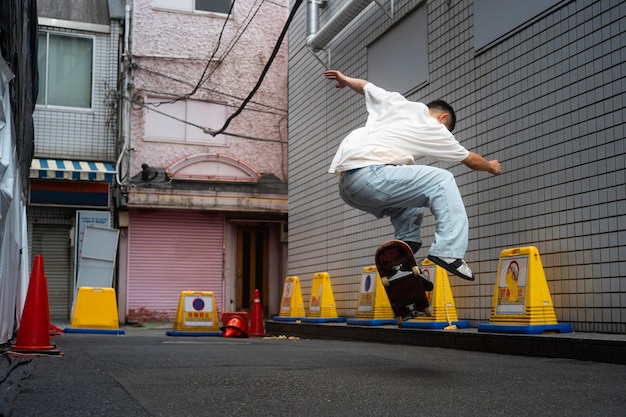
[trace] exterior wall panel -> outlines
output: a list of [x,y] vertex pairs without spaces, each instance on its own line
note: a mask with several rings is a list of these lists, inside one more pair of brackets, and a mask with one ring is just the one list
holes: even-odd
[[[73,159],[99,161],[114,161],[116,156],[116,103],[118,48],[120,29],[119,24],[111,23],[111,33],[88,33],[95,37],[94,46],[93,88],[92,105],[92,110],[77,110],[59,109],[49,110],[38,107],[34,113],[34,125],[36,134],[35,147],[35,155],[39,157],[63,159]],[[66,29],[39,27],[53,32],[85,34],[84,33]]]

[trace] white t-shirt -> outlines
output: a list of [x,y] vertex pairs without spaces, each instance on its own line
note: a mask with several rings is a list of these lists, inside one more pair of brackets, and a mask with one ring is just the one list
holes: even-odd
[[418,157],[428,156],[440,161],[460,162],[468,157],[469,151],[460,144],[446,127],[429,114],[429,109],[425,104],[408,100],[398,93],[389,92],[368,82],[364,88],[368,118],[365,126],[352,131],[341,143],[330,166],[329,173],[339,174],[346,171],[371,165],[391,164],[396,165],[413,165]]

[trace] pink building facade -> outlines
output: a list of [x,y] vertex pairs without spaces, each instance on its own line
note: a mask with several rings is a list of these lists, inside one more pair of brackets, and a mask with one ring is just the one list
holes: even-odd
[[[134,0],[128,54],[124,59],[120,158],[117,165],[118,180],[121,184],[117,222],[120,232],[118,268],[118,292],[120,321],[172,321],[175,317],[181,291],[213,291],[219,312],[248,310],[252,306],[255,288],[259,290],[265,314],[277,314],[286,267],[287,233],[287,44],[273,56],[272,52],[288,14],[287,0],[258,3],[250,0],[228,1],[212,2],[210,6],[193,1],[155,0]],[[260,78],[264,68],[271,59],[271,65],[258,90],[239,114],[235,115]]]

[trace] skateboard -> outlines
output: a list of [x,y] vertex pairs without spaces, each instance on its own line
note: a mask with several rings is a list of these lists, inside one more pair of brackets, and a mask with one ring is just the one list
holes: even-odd
[[399,240],[392,240],[379,246],[375,254],[375,263],[384,288],[390,301],[393,312],[396,318],[396,322],[400,327],[404,321],[423,315],[431,316],[432,312],[425,291],[420,269],[417,265],[413,252],[407,244]]

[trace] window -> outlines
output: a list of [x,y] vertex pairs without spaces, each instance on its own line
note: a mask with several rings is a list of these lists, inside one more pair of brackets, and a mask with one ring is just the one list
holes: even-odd
[[146,140],[172,142],[200,144],[225,144],[224,135],[213,136],[204,132],[202,128],[221,129],[226,119],[226,109],[224,105],[194,100],[183,100],[168,104],[165,100],[153,97],[146,100]]
[[38,59],[39,91],[36,104],[43,106],[53,106],[91,109],[92,105],[92,90],[94,38],[73,36],[48,32],[39,32]]
[[368,46],[367,52],[368,66],[368,80],[386,90],[407,94],[428,81],[428,50],[427,11],[424,5],[402,20]]
[[570,0],[527,0],[523,1],[515,0],[474,0],[474,37],[475,49],[479,50],[499,41],[514,33],[536,17],[552,10],[568,2]]
[[178,10],[192,12],[196,11],[229,14],[233,0],[153,0],[153,6],[155,7],[174,10]]

